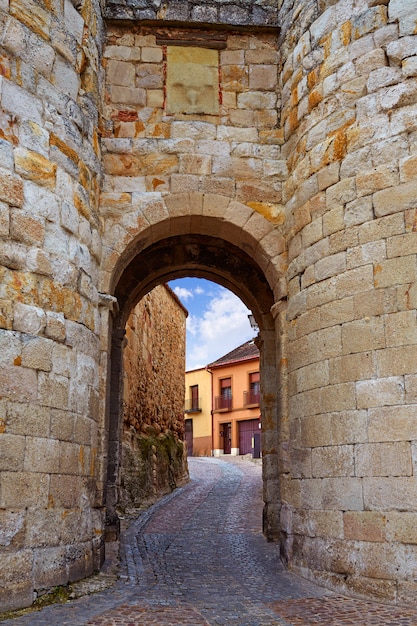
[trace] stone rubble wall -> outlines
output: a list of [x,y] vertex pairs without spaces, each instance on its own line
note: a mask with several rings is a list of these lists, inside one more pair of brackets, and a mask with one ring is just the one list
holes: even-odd
[[124,409],[122,449],[121,488],[119,507],[126,509],[139,508],[163,495],[184,482],[188,475],[184,435],[184,421],[183,416],[185,384],[184,380],[185,364],[185,322],[187,314],[169,288],[161,285],[149,292],[138,304],[130,315],[126,328],[126,346],[124,350]]
[[[417,368],[417,256],[417,72],[416,1],[401,0],[360,2],[327,2],[319,18],[313,2],[282,3],[280,88],[282,95],[281,125],[285,133],[283,152],[290,172],[283,187],[288,245],[288,275],[287,343],[289,404],[282,430],[282,519],[284,557],[297,571],[342,591],[373,595],[384,601],[414,603],[416,598],[417,546],[416,372]],[[293,11],[299,11],[296,29],[291,28]]]
[[0,2],[0,426],[0,608],[11,609],[28,605],[47,589],[84,577],[100,567],[103,529],[102,424],[99,409],[100,316],[98,310],[98,278],[101,259],[101,237],[98,208],[101,167],[99,140],[100,87],[102,74],[100,52],[103,30],[98,4],[86,0],[80,13],[68,2],[35,3],[28,0]]

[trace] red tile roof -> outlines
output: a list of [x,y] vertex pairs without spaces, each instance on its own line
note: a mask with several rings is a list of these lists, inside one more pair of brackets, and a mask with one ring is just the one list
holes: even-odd
[[227,365],[238,362],[243,361],[259,358],[259,350],[253,339],[248,341],[241,345],[207,366],[208,369],[221,366]]

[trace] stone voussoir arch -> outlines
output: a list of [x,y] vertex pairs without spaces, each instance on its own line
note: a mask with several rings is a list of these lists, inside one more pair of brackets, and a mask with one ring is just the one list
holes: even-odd
[[[279,510],[278,470],[277,455],[279,375],[276,356],[276,315],[274,311],[282,280],[283,239],[278,226],[247,206],[232,199],[213,194],[183,193],[164,197],[156,193],[151,203],[148,197],[128,212],[121,213],[119,223],[113,215],[109,222],[108,240],[104,237],[105,246],[113,264],[112,274],[103,271],[102,289],[106,288],[117,304],[109,326],[110,362],[102,379],[107,380],[110,400],[105,411],[108,421],[108,468],[106,481],[107,505],[107,525],[112,528],[117,522],[118,487],[120,480],[120,461],[122,346],[125,324],[131,310],[144,295],[157,285],[177,277],[192,276],[210,279],[228,288],[238,295],[253,312],[259,326],[259,342],[261,353],[263,435],[263,462],[266,487],[264,529],[269,539],[278,536]],[[123,239],[115,238],[123,230]],[[107,262],[104,254],[104,268]]]
[[147,247],[166,237],[195,233],[214,236],[235,245],[248,254],[264,273],[276,301],[282,298],[283,275],[286,270],[286,251],[285,241],[280,229],[280,221],[275,224],[247,205],[228,197],[217,194],[196,192],[186,192],[163,196],[162,194],[136,194],[130,205],[124,205],[121,201],[117,211],[104,212],[105,222],[103,241],[103,251],[102,269],[100,277],[100,292],[113,295],[123,270],[136,255]]

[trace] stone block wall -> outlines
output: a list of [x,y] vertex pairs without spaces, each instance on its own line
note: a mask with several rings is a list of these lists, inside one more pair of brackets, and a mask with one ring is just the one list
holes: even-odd
[[[223,206],[231,198],[245,204],[274,225],[282,224],[281,188],[287,174],[286,163],[282,160],[279,142],[282,135],[277,128],[277,43],[275,34],[263,33],[252,36],[248,34],[210,33],[209,41],[201,45],[200,31],[174,30],[169,36],[170,50],[192,50],[203,66],[212,64],[212,52],[217,58],[219,110],[167,115],[166,108],[173,95],[164,83],[167,70],[167,34],[163,31],[131,23],[127,26],[114,24],[109,27],[104,56],[106,76],[105,136],[102,143],[105,178],[101,198],[102,215],[106,221],[106,237],[103,282],[110,283],[114,259],[131,240],[133,231],[155,222],[155,215],[163,216],[165,212],[160,200],[176,194],[191,193],[206,197],[206,213],[215,216],[218,210],[213,194],[224,197]],[[235,219],[246,221],[249,217],[246,213]],[[210,62],[204,56],[204,49],[209,53]]]
[[102,555],[101,534],[103,529],[101,460],[102,450],[99,405],[100,318],[98,312],[98,274],[101,258],[101,238],[98,210],[101,165],[99,143],[102,23],[98,3],[87,0],[79,13],[69,1],[44,4],[23,0],[0,2],[0,473],[0,606],[6,610],[28,605],[48,588],[84,577],[100,567]]
[[128,509],[141,507],[173,489],[186,481],[188,476],[184,435],[184,421],[185,321],[187,313],[169,287],[162,285],[155,288],[141,300],[130,315],[126,328],[126,346],[124,350],[124,410],[122,448],[120,507]]
[[[315,2],[282,3],[281,60],[280,85],[282,96],[281,124],[285,135],[284,153],[289,175],[283,187],[288,245],[288,285],[287,334],[289,404],[281,435],[283,455],[282,526],[285,537],[283,554],[296,570],[337,589],[376,596],[385,601],[414,602],[417,552],[413,527],[417,524],[416,483],[415,373],[417,369],[416,211],[417,205],[417,66],[415,26],[417,3],[398,0],[377,2],[324,2],[319,16]],[[300,15],[296,26],[290,18],[297,9]]]

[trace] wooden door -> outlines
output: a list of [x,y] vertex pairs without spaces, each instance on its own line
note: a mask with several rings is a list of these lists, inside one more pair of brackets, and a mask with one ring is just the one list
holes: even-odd
[[187,456],[193,456],[193,420],[191,419],[186,419],[185,422],[185,440],[187,448]]
[[251,454],[253,449],[253,438],[254,434],[260,432],[259,425],[259,419],[255,419],[251,420],[239,421],[239,454],[242,455],[247,454]]
[[231,423],[226,423],[221,425],[221,427],[223,434],[223,450],[224,454],[231,454]]

